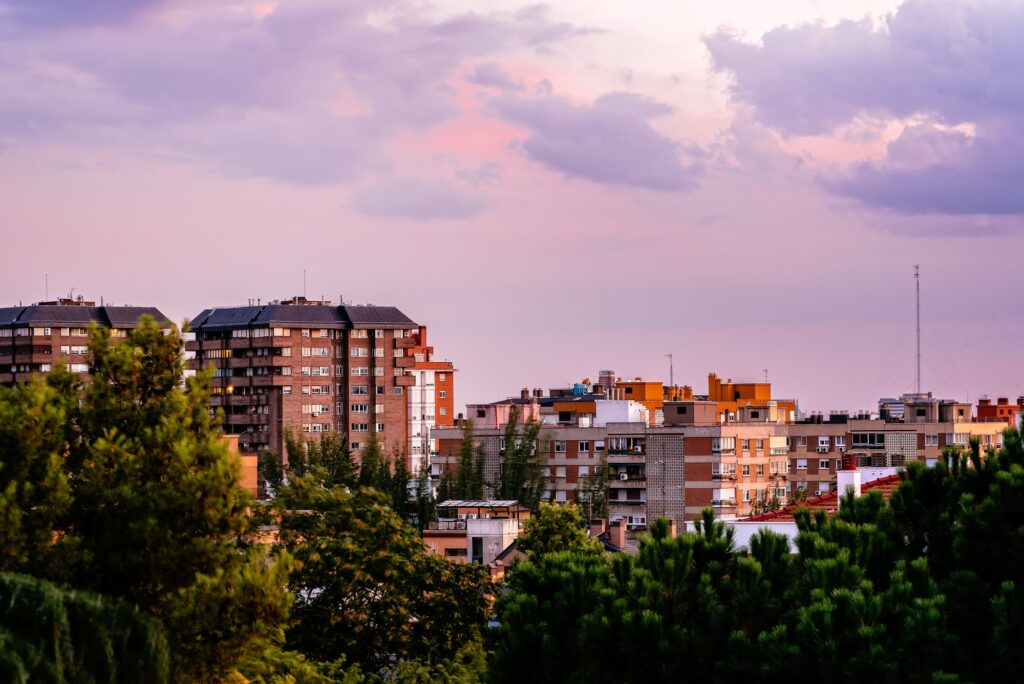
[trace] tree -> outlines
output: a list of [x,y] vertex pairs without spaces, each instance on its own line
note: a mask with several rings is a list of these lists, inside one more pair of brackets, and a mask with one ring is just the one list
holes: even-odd
[[95,329],[89,345],[94,380],[80,391],[71,383],[61,382],[59,404],[70,406],[64,430],[72,430],[63,454],[72,499],[58,526],[51,564],[39,572],[68,585],[124,599],[165,624],[172,655],[172,678],[197,681],[223,677],[256,642],[279,637],[289,604],[284,588],[288,559],[266,563],[260,548],[246,548],[251,522],[246,513],[252,502],[238,484],[238,464],[212,424],[209,409],[209,373],[199,373],[182,389],[182,339],[175,328],[165,332],[150,318],[143,318],[136,329],[114,344],[109,329]]
[[607,457],[606,453],[602,452],[599,464],[594,466],[593,472],[577,480],[576,499],[579,503],[582,511],[586,513],[588,520],[598,518],[608,520],[608,502]]
[[70,440],[70,415],[74,405],[73,378],[59,367],[51,373],[46,382],[34,381],[15,388],[0,387],[0,570],[15,570],[30,571],[48,566],[56,526],[71,504],[71,488],[64,467],[64,457]]
[[291,479],[275,500],[282,544],[297,563],[290,584],[295,594],[294,623],[287,633],[287,645],[313,660],[328,664],[343,659],[347,666],[359,666],[365,673],[380,672],[396,661],[416,660],[437,662],[453,658],[461,646],[487,619],[485,593],[490,589],[485,569],[477,565],[453,563],[425,551],[421,537],[390,508],[390,500],[379,492],[365,487],[353,492],[338,486],[328,487],[312,472]]
[[499,499],[515,500],[534,511],[539,504],[543,490],[542,473],[546,460],[543,454],[544,450],[539,443],[540,425],[536,420],[528,420],[520,428],[518,412],[514,406],[504,432],[505,453],[496,494]]
[[428,527],[429,522],[436,519],[436,500],[433,493],[429,465],[424,463],[416,480],[415,503],[415,517],[417,529],[421,532]]
[[601,544],[595,539],[588,536],[579,507],[573,504],[560,505],[547,503],[540,503],[538,511],[524,522],[524,531],[517,541],[517,547],[529,557],[540,556],[560,551],[577,552],[598,552],[602,550]]
[[38,681],[151,682],[157,684],[168,681],[169,658],[166,640],[160,623],[126,603],[95,594],[65,590],[49,582],[25,575],[0,573],[0,679],[19,684]]
[[457,474],[451,492],[453,498],[468,500],[479,500],[484,498],[484,454],[482,446],[474,441],[473,421],[467,421],[463,430],[463,439],[458,454],[458,465]]

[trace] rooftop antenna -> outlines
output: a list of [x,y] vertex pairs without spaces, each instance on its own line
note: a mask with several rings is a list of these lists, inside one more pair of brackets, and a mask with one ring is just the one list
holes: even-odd
[[673,358],[673,354],[670,353],[665,355],[666,358],[668,358],[670,366],[670,387],[674,387],[674,373]]
[[920,287],[919,264],[914,264],[914,273],[916,293],[916,368],[915,385],[917,394],[921,394],[921,342],[920,337],[921,333],[920,328]]

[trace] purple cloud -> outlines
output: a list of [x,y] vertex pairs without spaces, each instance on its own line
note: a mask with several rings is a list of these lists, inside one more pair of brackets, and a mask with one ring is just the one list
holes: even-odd
[[460,220],[479,214],[485,207],[485,203],[478,195],[467,192],[450,182],[436,179],[431,180],[411,177],[398,177],[379,180],[357,190],[353,198],[353,207],[358,211],[369,216],[406,218],[422,222],[438,220]]
[[[226,4],[178,0],[188,6],[172,23],[158,18],[128,27],[66,28],[57,41],[47,32],[20,30],[17,13],[0,14],[0,31],[11,37],[0,44],[0,137],[12,145],[87,141],[149,154],[169,154],[236,174],[260,175],[291,182],[318,184],[351,181],[372,169],[396,135],[421,130],[461,115],[450,82],[466,64],[506,50],[572,38],[578,31],[572,25],[549,20],[545,11],[441,16],[405,0],[282,1],[270,15],[260,18]],[[157,0],[145,0],[135,9],[159,7]]]
[[498,65],[492,62],[485,62],[476,66],[473,71],[464,77],[467,82],[486,87],[492,87],[504,90],[522,91],[524,87],[523,81],[515,79]]
[[25,25],[46,27],[89,26],[124,23],[174,2],[174,0],[0,0],[0,15],[5,14],[16,22]]
[[[1024,90],[1018,85],[1024,69],[1024,55],[1018,38],[1024,31],[1024,5],[1014,2],[960,2],[953,0],[908,0],[881,22],[845,21],[833,26],[818,24],[776,28],[764,36],[761,45],[744,42],[723,31],[705,38],[716,69],[733,73],[732,98],[753,108],[757,120],[784,135],[824,135],[861,118],[921,120],[890,145],[886,157],[879,162],[854,165],[844,175],[827,178],[825,187],[869,205],[909,213],[967,214],[1024,213],[1024,201],[1017,197],[1024,178],[1024,138],[1018,132],[1024,124]],[[973,136],[949,127],[970,124]]]
[[484,110],[491,115],[529,129],[530,133],[521,144],[522,150],[530,159],[570,176],[602,183],[667,191],[694,189],[700,170],[698,165],[684,166],[681,159],[684,146],[653,129],[648,120],[671,113],[671,108],[652,99],[629,93],[613,93],[602,96],[591,105],[575,105],[560,97],[540,97],[532,99],[503,95],[488,102]]

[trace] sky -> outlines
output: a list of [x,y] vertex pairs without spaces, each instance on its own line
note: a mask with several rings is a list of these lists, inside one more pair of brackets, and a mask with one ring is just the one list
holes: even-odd
[[921,266],[922,389],[958,400],[1024,394],[1020,268],[1024,245],[1024,4],[1014,1],[883,0],[644,0],[560,0],[549,5],[493,0],[426,2],[385,0],[0,0],[0,293],[13,305],[73,292],[114,304],[154,305],[179,322],[207,308],[306,295],[398,307],[429,329],[430,343],[458,367],[456,405],[504,398],[524,387],[562,387],[610,368],[620,376],[667,380],[670,353],[676,382],[706,392],[708,372],[738,381],[771,380],[777,397],[797,397],[803,410],[861,409],[914,388],[914,263]]

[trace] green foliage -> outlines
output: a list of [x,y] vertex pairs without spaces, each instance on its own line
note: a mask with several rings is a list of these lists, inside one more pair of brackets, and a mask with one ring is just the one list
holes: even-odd
[[0,680],[13,683],[46,682],[150,682],[157,684],[168,681],[168,650],[161,626],[128,604],[91,593],[64,590],[51,583],[24,575],[0,573]]
[[609,515],[608,496],[608,477],[607,454],[602,451],[599,464],[594,466],[593,472],[578,480],[576,490],[576,500],[580,503],[581,511],[585,512],[588,520],[599,518],[607,520]]
[[428,526],[429,522],[436,519],[436,500],[433,494],[429,465],[424,463],[417,478],[415,488],[414,516],[418,531],[422,532]]
[[534,510],[538,507],[543,490],[543,468],[545,461],[544,450],[538,440],[540,432],[540,423],[531,419],[520,425],[517,411],[514,406],[504,432],[505,453],[496,493],[498,499],[516,500],[529,509]]
[[561,551],[578,552],[598,552],[602,550],[601,544],[596,540],[589,537],[579,507],[573,504],[562,505],[546,503],[540,503],[538,511],[524,522],[524,533],[517,541],[518,548],[530,557],[539,556]]
[[82,589],[121,599],[162,622],[169,642],[173,680],[221,679],[257,641],[280,638],[289,603],[285,590],[286,557],[270,563],[247,541],[253,523],[246,513],[252,502],[237,483],[239,466],[210,420],[208,374],[201,373],[182,387],[182,339],[176,330],[164,331],[149,317],[122,339],[112,340],[109,329],[95,329],[89,346],[94,380],[83,388],[62,369],[0,394],[0,412],[5,424],[0,430],[0,477],[5,479],[0,509],[11,525],[2,538],[5,566]]
[[670,538],[665,520],[654,521],[636,557],[571,552],[532,556],[510,575],[509,590],[498,600],[492,678],[497,682],[524,679],[605,682],[684,680],[714,682],[745,680],[780,682],[808,679],[848,682],[921,682],[992,681],[1015,679],[1024,643],[1024,443],[1019,430],[1006,431],[1003,448],[983,457],[976,442],[968,452],[947,451],[946,462],[930,469],[913,463],[889,503],[876,492],[860,498],[845,495],[838,515],[798,513],[798,555],[791,555],[785,539],[762,530],[743,551],[734,550],[730,531],[707,511],[696,532]]
[[0,570],[28,570],[45,567],[51,554],[54,531],[71,503],[71,489],[63,463],[70,437],[70,415],[74,407],[73,381],[70,375],[59,367],[51,373],[46,382],[37,381],[15,388],[0,387]]
[[463,440],[458,453],[458,467],[456,479],[450,486],[450,492],[451,498],[465,500],[480,500],[484,498],[484,478],[483,474],[484,456],[482,446],[475,443],[472,421],[467,421],[463,431]]
[[454,563],[426,552],[419,535],[392,510],[389,498],[369,487],[351,491],[339,486],[327,486],[314,470],[302,476],[294,476],[279,492],[274,504],[279,518],[281,542],[297,564],[290,583],[296,598],[293,613],[294,622],[287,633],[287,644],[315,662],[332,663],[341,660],[368,673],[379,673],[397,661],[441,662],[455,657],[459,649],[486,620],[485,592],[490,588],[484,567]]

